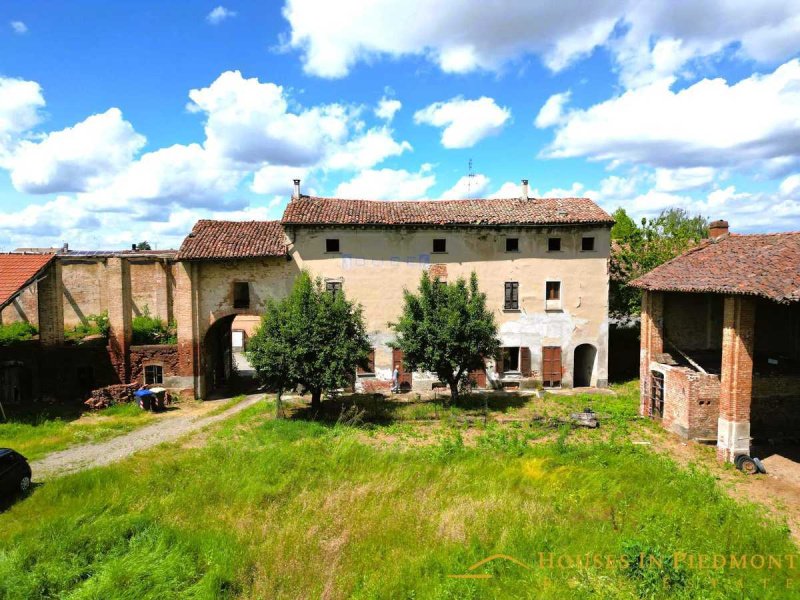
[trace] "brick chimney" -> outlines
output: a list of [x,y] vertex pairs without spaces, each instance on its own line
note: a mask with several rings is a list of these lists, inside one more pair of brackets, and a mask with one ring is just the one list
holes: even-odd
[[521,182],[521,198],[524,199],[528,199],[529,197],[528,186],[528,179],[522,179]]
[[728,235],[729,231],[729,225],[727,221],[723,220],[717,220],[710,223],[708,232],[711,239],[715,240],[724,236]]
[[292,199],[295,200],[300,198],[300,179],[293,179],[294,187],[292,196]]

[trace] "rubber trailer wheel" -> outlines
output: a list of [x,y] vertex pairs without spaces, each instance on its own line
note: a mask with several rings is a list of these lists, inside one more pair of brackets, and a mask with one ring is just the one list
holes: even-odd
[[765,467],[762,461],[758,458],[754,457],[753,460],[758,469],[759,472],[763,474],[767,474],[766,468]]
[[744,458],[747,458],[747,455],[741,454],[735,456],[734,460],[734,464],[736,468],[741,470],[741,463]]
[[759,473],[759,469],[756,463],[751,457],[743,455],[738,468],[743,472],[749,475],[754,475]]

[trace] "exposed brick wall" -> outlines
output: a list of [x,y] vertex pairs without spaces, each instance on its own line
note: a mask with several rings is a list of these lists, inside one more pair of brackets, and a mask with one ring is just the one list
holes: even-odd
[[130,285],[131,287],[129,264],[126,260],[114,257],[108,259],[106,271],[107,275],[109,298],[108,306],[109,328],[109,351],[121,382],[128,381],[130,372],[129,349],[132,335],[131,322],[131,300]]
[[664,427],[688,439],[716,439],[719,408],[720,381],[718,376],[711,374],[704,374],[687,367],[677,367],[665,365],[657,365],[656,370],[664,375],[664,413],[662,423]]
[[108,295],[106,276],[106,263],[104,259],[60,259],[56,260],[61,263],[62,267],[64,323],[67,328],[86,322],[88,316],[101,314],[107,309]]
[[43,278],[38,281],[38,310],[39,338],[42,345],[49,346],[61,345],[64,340],[64,319],[62,298],[61,271],[61,264],[57,261],[52,261],[43,274]]
[[[52,400],[84,400],[88,398],[92,389],[108,385],[121,383],[106,346],[100,340],[75,346],[71,345],[44,347],[34,340],[0,348],[0,369],[13,365],[22,367],[28,375],[30,384],[29,396],[25,401]],[[84,377],[89,377],[89,381],[81,381],[81,370]]]
[[664,344],[663,339],[663,294],[658,292],[644,291],[642,299],[640,349],[640,414],[646,416],[651,415],[650,398],[650,364],[654,355],[662,353]]
[[708,349],[717,350],[721,349],[722,339],[722,318],[723,312],[722,299],[719,295],[711,294],[687,293],[666,293],[664,297],[664,337],[683,351],[689,350]]
[[170,265],[165,265],[161,260],[147,260],[137,259],[130,262],[131,296],[131,309],[134,316],[143,315],[146,308],[150,315],[168,321],[172,317],[170,304],[171,296],[170,290],[172,277]]
[[178,349],[177,345],[139,345],[130,347],[131,379],[129,381],[144,384],[143,374],[145,365],[162,365],[164,377],[173,376],[178,374]]
[[25,289],[12,303],[4,308],[0,314],[0,322],[7,324],[17,322],[28,322],[34,325],[38,325],[38,292],[36,284],[32,284]]

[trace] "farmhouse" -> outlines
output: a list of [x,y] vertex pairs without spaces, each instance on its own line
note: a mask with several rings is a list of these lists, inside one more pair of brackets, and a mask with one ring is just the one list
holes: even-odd
[[640,358],[641,414],[661,419],[665,427],[689,439],[716,440],[719,458],[730,461],[739,454],[750,454],[752,444],[796,437],[800,419],[800,245],[800,233],[730,235],[726,221],[714,221],[709,229],[710,239],[631,283],[643,290]]
[[[487,357],[485,370],[471,374],[478,386],[601,386],[607,383],[608,337],[608,265],[611,217],[587,198],[529,198],[525,179],[518,198],[438,201],[379,201],[313,197],[301,194],[297,179],[294,193],[280,221],[257,222],[199,221],[177,251],[80,253],[62,249],[48,256],[45,276],[21,281],[1,308],[2,321],[27,320],[53,330],[30,344],[31,359],[14,363],[17,374],[34,370],[38,378],[45,370],[41,355],[58,352],[67,365],[78,365],[71,356],[89,346],[64,344],[63,328],[107,309],[109,320],[108,344],[96,342],[93,353],[105,353],[103,374],[64,366],[58,377],[60,385],[38,390],[38,395],[83,391],[87,381],[96,386],[128,381],[155,382],[203,398],[227,384],[234,369],[233,350],[245,344],[270,298],[284,298],[301,269],[306,269],[333,293],[340,290],[361,304],[373,348],[369,367],[355,377],[356,388],[367,390],[388,388],[392,366],[400,363],[404,387],[428,390],[439,382],[431,374],[406,372],[401,354],[389,346],[393,336],[390,323],[400,315],[404,289],[415,289],[424,270],[444,281],[476,273],[498,322],[503,349],[498,357]],[[177,345],[133,346],[130,321],[148,307],[149,313],[177,323]],[[0,347],[0,369],[11,353]]]

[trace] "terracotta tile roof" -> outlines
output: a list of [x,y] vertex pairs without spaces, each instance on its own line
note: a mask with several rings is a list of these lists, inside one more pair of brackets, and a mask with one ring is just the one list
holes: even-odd
[[20,289],[24,288],[35,280],[37,274],[55,258],[53,254],[0,253],[0,308],[4,307]]
[[233,221],[200,220],[195,225],[192,231],[185,239],[177,255],[177,260],[208,259],[247,258],[270,256],[282,256],[287,252],[283,229],[279,221],[249,221],[245,222]]
[[435,226],[456,225],[476,225],[480,226],[507,225],[587,224],[613,224],[613,218],[588,198],[496,199],[446,200],[395,201],[356,200],[302,196],[288,204],[282,219],[283,225],[431,225]]
[[730,235],[714,241],[706,240],[696,247],[631,282],[632,286],[655,291],[707,292],[754,295],[783,303],[800,301],[800,232],[774,234]]

